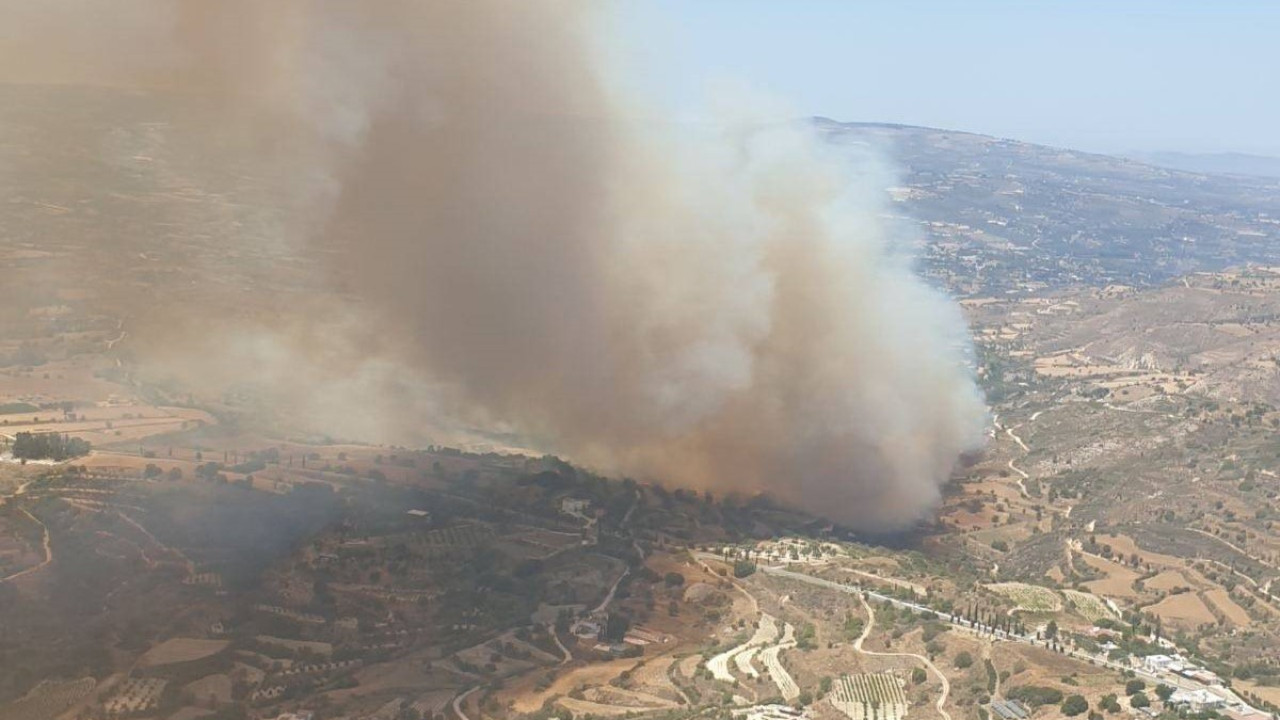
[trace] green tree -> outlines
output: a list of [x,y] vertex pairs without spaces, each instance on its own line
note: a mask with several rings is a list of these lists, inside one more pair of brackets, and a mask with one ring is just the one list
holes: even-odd
[[631,623],[629,617],[624,614],[616,612],[611,612],[608,617],[602,635],[603,639],[610,642],[621,642],[625,637],[630,628]]
[[1142,708],[1150,707],[1150,701],[1144,692],[1138,692],[1131,696],[1129,700],[1130,706],[1135,709]]
[[1074,694],[1065,698],[1061,705],[1061,711],[1065,716],[1070,717],[1081,715],[1089,710],[1089,703],[1082,695]]
[[960,651],[955,657],[953,661],[956,668],[961,669],[966,669],[972,666],[974,661],[972,655],[966,651]]
[[1128,681],[1125,686],[1125,695],[1132,696],[1140,692],[1146,689],[1146,684],[1143,680],[1135,678]]

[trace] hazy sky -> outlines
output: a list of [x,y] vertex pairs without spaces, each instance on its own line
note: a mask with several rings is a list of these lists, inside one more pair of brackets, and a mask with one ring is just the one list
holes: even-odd
[[1206,0],[1027,2],[992,0],[883,0],[621,0],[625,42],[615,50],[649,90],[662,94],[680,113],[693,114],[710,85],[743,84],[788,103],[798,115],[825,115],[840,120],[886,121],[959,129],[1102,152],[1165,150],[1197,152],[1238,151],[1280,155],[1280,1]]

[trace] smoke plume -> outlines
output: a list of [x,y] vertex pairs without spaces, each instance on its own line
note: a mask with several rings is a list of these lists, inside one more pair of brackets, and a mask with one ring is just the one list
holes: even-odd
[[[236,127],[267,145],[286,137],[292,148],[287,187],[305,206],[283,231],[306,238],[302,250],[322,255],[357,322],[348,344],[431,399],[395,405],[395,423],[429,425],[446,415],[460,422],[510,426],[533,443],[606,470],[687,487],[771,495],[837,521],[876,531],[906,526],[928,512],[959,456],[981,440],[985,410],[965,363],[966,327],[956,307],[916,277],[901,250],[906,237],[883,218],[888,172],[863,150],[853,155],[821,143],[799,125],[733,120],[692,129],[651,121],[661,110],[624,93],[601,57],[597,3],[417,0],[1,0],[0,61],[9,80],[147,88],[212,97],[220,112],[206,121]],[[316,382],[333,374],[305,368],[327,362],[321,353],[294,351],[296,335],[278,335],[255,358],[282,355],[286,374]],[[349,354],[339,367],[364,372]]]

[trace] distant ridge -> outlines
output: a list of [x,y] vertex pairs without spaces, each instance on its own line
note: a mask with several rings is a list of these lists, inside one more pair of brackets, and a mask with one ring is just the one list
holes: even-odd
[[977,132],[898,123],[858,121],[844,122],[821,116],[815,116],[809,119],[818,128],[829,131],[848,130],[887,130],[920,133],[940,133],[1020,146],[1039,150],[1073,154],[1082,157],[1104,158],[1121,163],[1130,163],[1196,175],[1225,175],[1280,179],[1280,158],[1240,153],[1196,154],[1192,153],[1162,152],[1108,154],[1000,137]]
[[1242,153],[1211,153],[1148,152],[1144,153],[1129,153],[1128,157],[1150,164],[1175,169],[1200,173],[1242,175],[1276,178],[1280,178],[1280,158]]

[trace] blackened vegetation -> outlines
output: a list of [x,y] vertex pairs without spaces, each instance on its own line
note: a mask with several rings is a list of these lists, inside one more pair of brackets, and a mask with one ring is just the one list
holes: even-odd
[[161,487],[149,500],[151,510],[144,522],[161,542],[178,548],[204,567],[222,574],[225,585],[243,588],[253,585],[261,571],[289,553],[301,542],[321,531],[338,518],[339,500],[330,486],[317,483],[296,485],[290,492],[283,494],[255,492],[237,485],[200,484],[178,488]]

